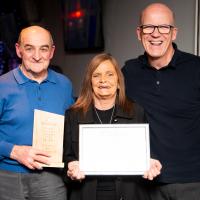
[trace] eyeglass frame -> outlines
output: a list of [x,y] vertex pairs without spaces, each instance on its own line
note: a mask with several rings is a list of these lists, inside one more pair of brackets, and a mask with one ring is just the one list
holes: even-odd
[[[138,27],[141,29],[142,29],[142,33],[145,34],[151,34],[155,31],[156,27],[157,29],[160,34],[169,34],[172,28],[176,28],[174,26],[165,24],[158,25],[146,24],[147,25],[142,25]],[[164,33],[160,32],[159,28],[161,27],[166,27],[170,30],[168,32]],[[145,33],[144,31],[144,27],[148,28],[149,27],[153,28],[152,31],[153,32]]]

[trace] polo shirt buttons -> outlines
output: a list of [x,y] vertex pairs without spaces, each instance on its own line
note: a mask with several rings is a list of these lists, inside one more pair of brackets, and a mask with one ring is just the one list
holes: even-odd
[[160,85],[160,81],[156,81],[156,84],[159,85]]
[[39,84],[38,89],[38,101],[41,101],[42,100],[41,95],[41,88]]

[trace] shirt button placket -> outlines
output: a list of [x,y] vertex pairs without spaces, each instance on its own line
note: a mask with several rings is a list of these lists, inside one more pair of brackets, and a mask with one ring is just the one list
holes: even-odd
[[155,79],[156,88],[159,92],[160,89],[160,75],[161,75],[159,70],[157,70],[156,73],[156,81]]
[[41,94],[42,94],[41,90],[41,86],[39,84],[38,89],[38,105],[40,108],[42,99]]

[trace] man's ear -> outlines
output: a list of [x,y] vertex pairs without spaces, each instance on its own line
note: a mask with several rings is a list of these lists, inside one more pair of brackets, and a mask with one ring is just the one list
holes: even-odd
[[51,49],[50,59],[52,59],[54,55],[55,49],[55,45],[53,45]]
[[174,27],[172,31],[172,41],[176,40],[176,39],[178,32],[178,28]]
[[20,58],[22,57],[21,53],[20,46],[17,42],[15,45],[15,47],[17,56]]
[[139,27],[137,27],[136,32],[138,40],[141,41],[141,28]]

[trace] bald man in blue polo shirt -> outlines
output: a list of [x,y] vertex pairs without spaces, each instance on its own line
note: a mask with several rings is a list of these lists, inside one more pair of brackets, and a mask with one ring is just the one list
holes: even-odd
[[66,189],[61,177],[58,169],[54,168],[48,170],[41,168],[39,163],[48,164],[49,155],[45,152],[32,148],[32,141],[34,109],[42,110],[62,115],[64,115],[66,109],[73,103],[72,90],[72,85],[69,79],[64,76],[53,71],[48,68],[50,61],[53,56],[55,48],[52,37],[49,31],[39,26],[30,26],[21,31],[16,47],[16,53],[22,60],[21,65],[17,68],[0,77],[0,164],[0,200],[8,199],[23,200],[27,199],[30,200],[66,200]]

